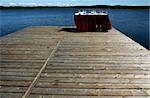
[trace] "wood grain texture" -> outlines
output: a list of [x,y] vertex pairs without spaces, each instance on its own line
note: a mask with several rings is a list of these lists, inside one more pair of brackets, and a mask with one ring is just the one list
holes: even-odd
[[[0,52],[0,86],[1,84],[0,96],[3,98],[21,98],[25,93],[41,69],[46,60],[48,60],[45,67],[39,76],[38,80],[32,88],[29,98],[150,98],[150,51],[146,49],[131,39],[127,37],[120,32],[113,28],[107,32],[72,32],[62,31],[62,27],[39,26],[35,27],[30,27],[14,33],[8,35],[0,38],[1,39],[0,46],[1,51]],[[49,56],[52,52],[57,43],[61,38],[61,41],[51,59],[48,59]]]

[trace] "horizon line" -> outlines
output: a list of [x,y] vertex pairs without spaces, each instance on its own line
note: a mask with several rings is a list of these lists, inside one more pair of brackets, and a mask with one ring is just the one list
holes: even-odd
[[1,7],[76,7],[80,6],[78,7],[82,6],[86,6],[84,7],[88,6],[86,7],[95,6],[111,6],[109,7],[113,6],[111,7],[116,6],[132,6],[130,7],[134,6],[132,7],[140,6],[138,7],[143,6],[149,6],[150,8],[150,5],[2,5],[0,4]]

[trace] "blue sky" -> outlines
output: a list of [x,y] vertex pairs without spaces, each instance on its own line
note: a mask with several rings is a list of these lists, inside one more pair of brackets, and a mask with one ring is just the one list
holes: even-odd
[[24,5],[24,6],[27,5],[34,6],[38,5],[42,5],[45,6],[43,5],[58,6],[66,6],[81,5],[150,5],[150,0],[0,0],[0,5]]

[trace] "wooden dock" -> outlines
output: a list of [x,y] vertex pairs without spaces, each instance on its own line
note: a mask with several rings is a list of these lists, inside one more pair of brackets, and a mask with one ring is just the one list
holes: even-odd
[[0,46],[0,61],[1,59],[0,68],[0,98],[150,98],[150,52],[134,41],[124,35],[120,32],[113,28],[113,29],[108,32],[73,32],[61,31],[62,27],[40,26],[42,27],[30,27],[14,33],[8,35],[0,38],[1,41]]

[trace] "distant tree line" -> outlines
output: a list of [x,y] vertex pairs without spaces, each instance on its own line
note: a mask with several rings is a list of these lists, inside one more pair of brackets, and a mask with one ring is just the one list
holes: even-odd
[[34,8],[65,8],[63,7],[68,8],[98,8],[113,9],[150,9],[150,6],[127,6],[117,5],[113,6],[107,5],[94,5],[90,6],[0,6],[0,9],[26,9],[31,8],[29,9]]

